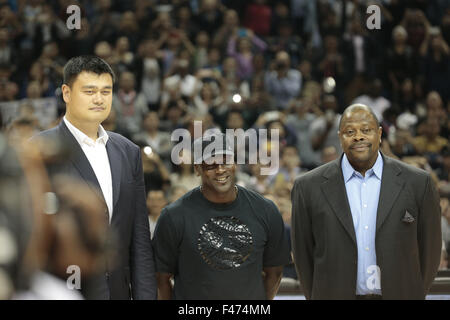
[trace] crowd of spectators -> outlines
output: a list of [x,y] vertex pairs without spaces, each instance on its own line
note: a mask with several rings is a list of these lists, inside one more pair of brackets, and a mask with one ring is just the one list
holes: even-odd
[[[274,200],[288,226],[290,222],[290,192],[294,179],[300,174],[339,157],[342,151],[337,133],[341,112],[352,103],[365,103],[373,109],[383,128],[382,153],[431,172],[441,194],[443,243],[450,253],[450,147],[449,142],[450,118],[450,0],[256,0],[252,1],[218,0],[97,0],[0,0],[0,110],[3,115],[2,129],[12,140],[26,137],[56,124],[65,113],[61,96],[62,68],[70,57],[85,54],[94,54],[104,59],[112,66],[117,78],[111,115],[103,124],[105,128],[122,134],[142,147],[145,177],[152,227],[159,214],[156,209],[175,199],[200,183],[190,164],[174,165],[171,160],[171,133],[180,127],[193,131],[193,121],[202,121],[203,128],[236,129],[262,128],[279,130],[279,169],[271,175],[260,175],[261,163],[239,166],[237,182]],[[35,100],[52,97],[56,102],[54,118],[47,122],[37,119]],[[81,29],[70,30],[66,25],[66,8],[73,3],[81,7]],[[366,9],[374,3],[379,9],[380,29],[369,29],[366,23],[371,14]],[[9,103],[20,101],[15,117],[6,119]],[[441,268],[447,268],[445,249]]]

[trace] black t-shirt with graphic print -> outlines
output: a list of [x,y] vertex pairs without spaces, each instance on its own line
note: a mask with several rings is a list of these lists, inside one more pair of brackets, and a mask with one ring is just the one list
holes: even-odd
[[155,230],[155,234],[152,242],[156,261],[156,271],[163,273],[170,273],[174,275],[174,291],[173,298],[182,300],[195,299],[203,300],[210,299],[216,300],[233,299],[266,299],[262,273],[264,267],[284,266],[289,263],[289,249],[283,221],[277,208],[273,202],[254,192],[239,186],[237,198],[230,204],[218,204],[208,201],[201,192],[198,186],[173,203],[163,209]]

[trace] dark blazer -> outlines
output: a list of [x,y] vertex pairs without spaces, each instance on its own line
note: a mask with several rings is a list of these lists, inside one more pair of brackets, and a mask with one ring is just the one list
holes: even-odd
[[[438,270],[442,245],[441,234],[439,197],[429,174],[399,161],[383,156],[384,163],[376,223],[376,250],[377,264],[381,270],[381,287],[383,299],[424,299]],[[356,237],[341,168],[341,158],[319,167],[296,179],[292,192],[292,243],[294,260],[301,284],[307,299],[355,299],[357,272],[357,254]]]
[[[108,132],[109,138],[106,145],[112,176],[113,200],[113,213],[110,226],[117,239],[114,264],[108,263],[102,276],[103,279],[96,279],[100,286],[89,292],[87,298],[99,299],[108,298],[107,290],[109,286],[109,298],[117,299],[156,299],[157,289],[153,254],[151,244],[142,166],[141,153],[139,147],[120,135],[113,132]],[[41,138],[59,141],[70,151],[70,155],[66,161],[49,167],[50,175],[62,173],[85,181],[88,186],[102,195],[99,183],[89,162],[80,146],[63,121],[58,126],[38,134],[36,138]]]

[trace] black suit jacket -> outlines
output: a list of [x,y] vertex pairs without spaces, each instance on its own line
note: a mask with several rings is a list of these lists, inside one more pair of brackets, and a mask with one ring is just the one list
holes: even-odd
[[[440,206],[438,194],[428,173],[383,155],[384,163],[376,223],[376,250],[377,264],[381,270],[381,287],[383,299],[423,299],[428,291],[437,272],[440,260],[441,246]],[[292,192],[292,244],[294,260],[303,289],[307,299],[355,299],[357,275],[357,254],[356,237],[341,168],[341,158],[313,170],[298,178],[295,182]]]
[[[109,137],[106,146],[112,177],[113,201],[113,213],[110,226],[117,239],[116,243],[114,264],[108,263],[102,276],[94,282],[100,285],[89,292],[87,298],[99,299],[108,298],[104,291],[108,290],[110,299],[156,299],[157,289],[153,254],[151,244],[144,183],[142,168],[141,152],[139,147],[120,135],[113,132],[108,132]],[[37,138],[58,141],[69,150],[70,154],[68,159],[57,165],[49,166],[50,175],[62,173],[79,179],[86,182],[87,186],[102,195],[99,183],[89,162],[80,146],[63,121],[56,127],[38,134]]]

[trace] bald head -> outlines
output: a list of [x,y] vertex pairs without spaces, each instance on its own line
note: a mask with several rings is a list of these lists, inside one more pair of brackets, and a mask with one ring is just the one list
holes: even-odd
[[279,51],[276,55],[275,59],[277,63],[281,63],[289,65],[290,63],[290,58],[289,54],[285,51]]
[[369,113],[372,117],[376,123],[376,126],[379,127],[380,125],[378,120],[375,114],[371,108],[363,104],[355,104],[348,106],[344,111],[340,120],[339,126],[339,130],[341,130],[341,127],[343,123],[344,122],[350,118],[352,113],[359,111],[365,111]]
[[368,106],[361,104],[355,104],[346,108],[341,118],[339,128],[339,138],[343,150],[353,168],[359,172],[364,176],[366,171],[372,167],[376,161],[381,143],[382,128],[380,127],[376,116]]

